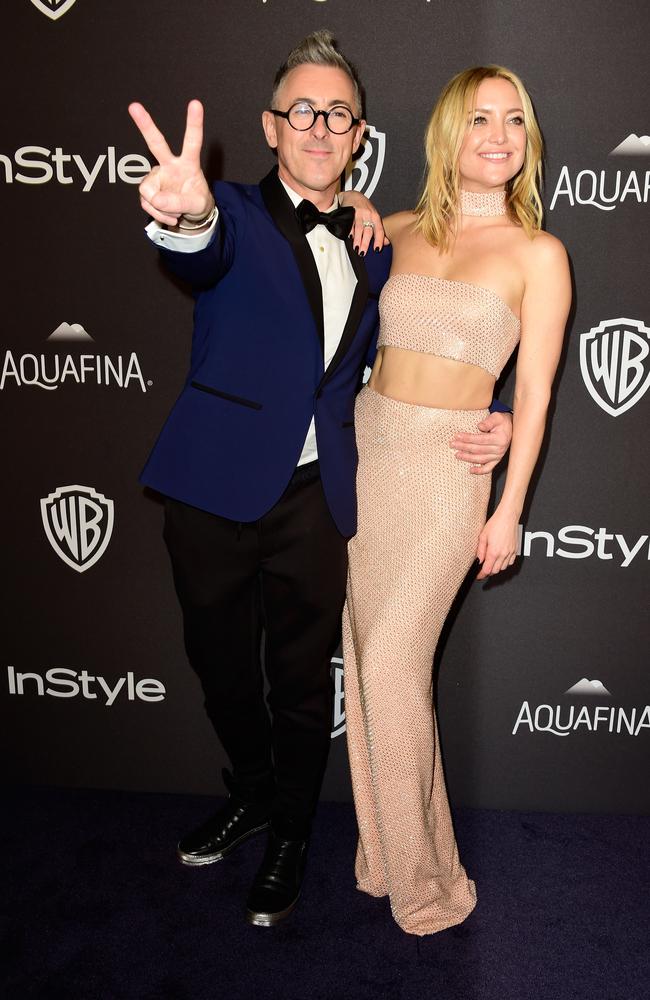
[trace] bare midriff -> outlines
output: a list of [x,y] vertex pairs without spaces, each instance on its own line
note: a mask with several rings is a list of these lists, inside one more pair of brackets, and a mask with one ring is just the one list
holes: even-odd
[[386,345],[379,348],[369,383],[370,387],[380,394],[399,401],[433,408],[467,410],[487,408],[492,402],[495,379],[484,369],[474,365],[421,352]]

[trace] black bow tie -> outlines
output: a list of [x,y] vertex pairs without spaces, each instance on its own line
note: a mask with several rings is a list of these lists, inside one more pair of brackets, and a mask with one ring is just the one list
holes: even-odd
[[344,239],[350,234],[355,214],[354,207],[340,207],[329,213],[320,212],[314,204],[308,200],[304,200],[296,207],[296,214],[304,233],[309,233],[316,225],[321,224],[325,225],[329,232],[339,239]]

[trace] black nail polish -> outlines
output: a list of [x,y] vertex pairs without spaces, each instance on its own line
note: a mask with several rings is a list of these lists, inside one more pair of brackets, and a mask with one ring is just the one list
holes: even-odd
[[354,247],[354,251],[358,253],[359,252],[359,248],[356,244]]
[[361,251],[360,254],[361,257],[364,257],[365,255],[365,251]]

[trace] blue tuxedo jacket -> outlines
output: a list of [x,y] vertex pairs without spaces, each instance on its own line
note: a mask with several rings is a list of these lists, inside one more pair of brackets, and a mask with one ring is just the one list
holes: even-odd
[[213,188],[220,215],[214,240],[205,250],[188,254],[161,250],[165,263],[176,276],[191,283],[196,297],[190,369],[182,391],[162,429],[140,479],[155,490],[191,505],[237,521],[257,520],[281,497],[296,467],[312,416],[315,421],[321,476],[326,499],[339,532],[350,537],[356,530],[355,480],[357,457],[353,421],[354,402],[364,362],[373,355],[378,318],[378,298],[391,264],[390,248],[360,258],[345,241],[357,283],[341,342],[326,371],[323,360],[324,335],[321,286],[313,255],[297,221],[295,211],[274,170],[257,186],[218,182]]

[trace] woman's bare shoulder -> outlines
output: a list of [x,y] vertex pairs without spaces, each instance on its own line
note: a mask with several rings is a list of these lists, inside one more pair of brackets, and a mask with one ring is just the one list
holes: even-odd
[[547,270],[552,272],[558,269],[565,269],[567,265],[567,252],[562,242],[556,237],[546,231],[538,231],[531,241],[527,239],[525,253],[523,258],[526,269],[539,269],[541,273]]
[[385,229],[389,239],[393,242],[401,236],[413,231],[417,218],[416,214],[412,211],[400,211],[392,214],[383,219]]

